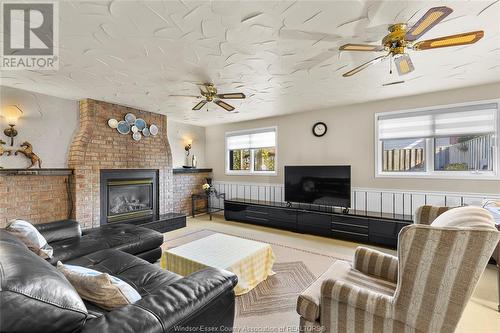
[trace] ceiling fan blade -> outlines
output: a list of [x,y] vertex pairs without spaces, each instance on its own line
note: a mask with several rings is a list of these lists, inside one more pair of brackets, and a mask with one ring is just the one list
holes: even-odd
[[405,39],[410,42],[418,39],[429,30],[439,23],[446,17],[454,11],[450,8],[445,6],[439,7],[434,7],[430,9],[421,17],[419,21],[415,24],[406,32]]
[[394,62],[397,68],[398,72],[400,76],[403,75],[407,74],[413,71],[415,69],[414,68],[413,64],[409,55],[405,53],[406,54],[401,54],[394,57]]
[[192,108],[192,110],[199,110],[208,102],[205,100],[203,100],[201,101]]
[[246,98],[245,94],[241,93],[229,93],[225,94],[217,94],[218,98],[223,99],[242,99]]
[[461,45],[472,44],[480,40],[484,35],[484,31],[475,31],[471,32],[453,35],[422,41],[415,44],[413,47],[414,50],[425,50],[439,48],[444,47],[457,46]]
[[340,52],[341,51],[382,51],[385,49],[384,46],[379,45],[361,44],[346,44],[339,47]]
[[388,86],[400,84],[404,83],[406,82],[402,80],[400,81],[396,81],[382,84],[382,86]]
[[201,96],[197,95],[183,95],[173,94],[171,95],[167,95],[170,97],[182,97],[197,98],[201,98]]
[[388,57],[388,55],[383,55],[385,56],[380,56],[365,63],[343,74],[343,77],[349,77],[374,64],[378,63],[382,61]]
[[234,111],[235,109],[234,107],[228,104],[221,100],[214,100],[214,103],[218,105],[227,111]]

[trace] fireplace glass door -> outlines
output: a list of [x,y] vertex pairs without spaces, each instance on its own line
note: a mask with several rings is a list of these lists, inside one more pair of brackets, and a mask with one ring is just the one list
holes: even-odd
[[108,215],[108,222],[113,222],[151,217],[153,214],[153,183],[152,179],[140,179],[136,180],[112,180],[108,181]]

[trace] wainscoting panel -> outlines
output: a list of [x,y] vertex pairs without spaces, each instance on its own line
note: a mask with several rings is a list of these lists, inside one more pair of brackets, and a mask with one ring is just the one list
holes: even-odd
[[[416,209],[420,206],[425,205],[448,206],[450,207],[464,205],[469,205],[482,206],[485,201],[490,200],[500,200],[500,194],[463,193],[449,192],[428,192],[408,190],[380,189],[370,188],[353,187],[351,190],[351,209],[397,214],[413,215]],[[284,184],[249,183],[214,181],[213,183],[215,188],[218,192],[225,193],[227,199],[236,199],[284,202]],[[212,203],[214,207],[223,208],[223,200],[214,200]]]

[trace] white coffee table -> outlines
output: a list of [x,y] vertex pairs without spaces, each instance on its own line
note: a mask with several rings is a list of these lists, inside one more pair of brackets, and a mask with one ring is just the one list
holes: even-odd
[[272,268],[275,258],[272,248],[269,244],[228,235],[216,233],[183,245],[164,251],[161,260],[161,267],[168,270],[183,276],[186,276],[207,267],[213,267],[230,271],[238,276],[238,283],[234,290],[236,295],[244,294],[248,292],[269,276],[274,274]]

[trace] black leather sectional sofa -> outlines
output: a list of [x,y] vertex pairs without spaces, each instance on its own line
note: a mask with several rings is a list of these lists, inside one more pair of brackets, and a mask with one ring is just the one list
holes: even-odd
[[[165,332],[230,332],[233,326],[235,301],[233,289],[237,282],[236,276],[231,273],[213,268],[204,269],[186,277],[161,269],[158,265],[149,263],[158,260],[161,252],[159,247],[163,241],[163,236],[155,231],[128,225],[119,224],[86,231],[81,234],[79,224],[73,221],[61,221],[37,226],[54,250],[54,258],[50,261],[44,260],[29,250],[19,239],[0,229],[0,332],[83,332],[87,333],[112,332],[148,333]],[[81,299],[74,288],[53,265],[58,260],[70,264],[78,265],[109,273],[127,282],[141,294],[142,299],[135,303],[111,311],[107,311]]]

